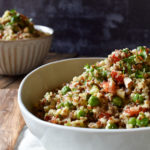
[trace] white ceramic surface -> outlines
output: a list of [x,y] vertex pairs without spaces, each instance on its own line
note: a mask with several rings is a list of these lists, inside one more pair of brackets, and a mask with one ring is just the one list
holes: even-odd
[[72,59],[66,60],[50,63],[39,68],[35,70],[25,77],[20,86],[18,94],[18,100],[20,108],[26,123],[31,132],[36,136],[47,150],[107,150],[150,150],[150,127],[137,129],[114,129],[110,130],[102,129],[93,129],[73,127],[68,127],[54,124],[46,122],[41,120],[36,117],[31,113],[33,105],[43,96],[45,92],[56,87],[64,82],[71,80],[73,76],[78,75],[82,72],[83,65],[87,64],[91,64],[101,59],[99,58],[81,58],[77,59]]
[[18,75],[27,73],[39,65],[43,60],[47,54],[50,47],[53,33],[53,29],[51,29],[51,28],[39,25],[35,25],[35,28],[42,31],[46,33],[49,33],[50,35],[37,38],[21,40],[11,41],[0,41],[0,74],[3,75]]
[[[37,138],[31,133],[27,127],[28,126],[24,126],[24,127],[19,136],[16,143],[14,150],[45,150],[45,149]],[[51,150],[53,149],[48,149]]]

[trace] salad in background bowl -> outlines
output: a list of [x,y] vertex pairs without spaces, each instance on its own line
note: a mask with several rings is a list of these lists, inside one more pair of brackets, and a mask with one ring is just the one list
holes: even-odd
[[18,75],[27,73],[42,63],[43,60],[47,54],[50,48],[53,34],[53,29],[45,26],[39,25],[34,25],[32,21],[28,18],[22,14],[21,14],[15,10],[10,10],[9,12],[8,9],[0,19],[0,74],[3,75]]
[[36,38],[44,36],[47,36],[51,34],[49,33],[43,32],[35,28],[33,22],[32,24],[32,19],[27,18],[25,15],[19,13],[15,10],[13,10],[7,11],[9,10],[5,11],[3,15],[0,19],[0,40],[16,40],[27,39]]

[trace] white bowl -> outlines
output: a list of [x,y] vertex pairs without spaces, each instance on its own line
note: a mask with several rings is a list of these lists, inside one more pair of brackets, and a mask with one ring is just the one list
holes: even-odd
[[37,38],[23,40],[5,41],[0,41],[0,74],[3,75],[18,75],[27,73],[36,67],[40,64],[41,64],[46,55],[47,55],[48,51],[50,48],[52,37],[54,31],[51,28],[39,25],[35,25],[36,30],[40,30],[46,33],[49,33],[50,35]]
[[44,65],[33,71],[28,75],[24,79],[21,84],[19,88],[18,96],[18,100],[21,111],[27,125],[31,132],[37,137],[44,147],[48,150],[108,150],[150,150],[150,127],[145,128],[133,129],[111,129],[113,130],[105,129],[95,129],[72,127],[68,127],[54,124],[43,121],[39,119],[33,115],[32,111],[34,104],[38,102],[42,98],[46,91],[48,91],[57,87],[63,83],[71,80],[73,76],[81,74],[82,72],[83,65],[87,64],[92,64],[98,61],[102,58],[80,58],[76,59],[71,59],[60,61],[55,62]]

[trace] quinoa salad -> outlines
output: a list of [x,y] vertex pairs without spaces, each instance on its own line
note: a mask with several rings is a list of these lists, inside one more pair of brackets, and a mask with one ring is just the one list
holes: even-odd
[[112,129],[117,129],[126,128],[124,129],[146,127],[150,126],[150,58],[149,51],[150,49],[144,46],[140,46],[135,49],[129,50],[128,48],[116,50],[110,54],[107,58],[92,65],[88,65],[88,64],[84,66],[84,71],[81,75],[74,77],[72,81],[63,85],[62,88],[56,89],[46,93],[40,101],[36,107],[38,108],[36,115],[40,118],[48,122],[61,125],[68,126],[89,128]]
[[31,19],[28,18],[22,14],[21,14],[15,10],[6,10],[3,15],[0,19],[0,40],[7,40],[5,41],[14,40],[27,39],[32,38],[36,38],[41,36],[45,36],[47,34],[35,29]]

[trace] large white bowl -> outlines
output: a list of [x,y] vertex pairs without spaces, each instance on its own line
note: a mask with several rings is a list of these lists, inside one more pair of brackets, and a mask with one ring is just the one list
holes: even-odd
[[40,64],[41,64],[43,60],[47,54],[50,47],[53,34],[54,31],[51,28],[39,25],[35,25],[35,27],[36,29],[46,33],[49,33],[49,35],[37,38],[27,39],[23,40],[5,41],[0,41],[0,74],[3,75],[18,75],[27,73],[36,67]]
[[95,63],[97,61],[101,60],[101,58],[80,58],[76,59],[71,59],[60,61],[55,62],[44,65],[33,71],[28,75],[24,79],[21,84],[19,88],[18,96],[18,100],[21,111],[27,125],[30,130],[39,140],[47,150],[107,150],[150,150],[150,127],[145,128],[133,129],[114,129],[110,130],[106,129],[95,129],[72,127],[68,127],[54,124],[43,121],[39,119],[32,114],[33,109],[33,105],[39,101],[43,96],[45,92],[55,88],[65,82],[71,80],[73,76],[81,74],[82,72],[83,65]]

